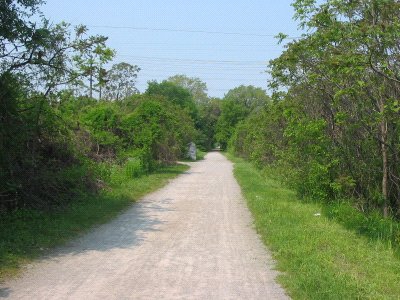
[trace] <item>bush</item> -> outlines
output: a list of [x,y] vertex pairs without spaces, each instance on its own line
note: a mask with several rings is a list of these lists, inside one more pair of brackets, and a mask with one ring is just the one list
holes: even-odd
[[366,212],[359,211],[352,206],[350,201],[339,201],[330,204],[323,207],[325,215],[331,219],[333,219],[348,229],[355,231],[358,233],[363,235],[372,240],[378,240],[385,244],[390,248],[400,252],[400,222],[390,218],[384,218],[377,210]]

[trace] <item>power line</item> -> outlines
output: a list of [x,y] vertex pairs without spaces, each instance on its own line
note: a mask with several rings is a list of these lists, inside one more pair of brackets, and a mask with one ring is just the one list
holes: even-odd
[[[264,43],[260,42],[256,44],[255,42],[243,43],[244,42],[238,43],[228,43],[224,42],[224,43],[217,46],[245,48],[254,47],[260,48],[259,47],[283,48],[283,46],[277,43]],[[125,46],[133,46],[138,47],[136,46],[149,47],[170,46],[171,44],[170,42],[150,42],[132,41],[128,41],[124,40],[124,41],[118,43]],[[196,49],[204,49],[206,47],[210,47],[215,48],[217,44],[213,43],[201,43],[201,48],[196,43]],[[186,47],[189,45],[193,45],[188,42],[184,43],[175,43],[174,41],[173,45],[176,47]]]
[[166,62],[164,61],[173,62],[178,62],[199,63],[213,63],[234,64],[257,65],[261,64],[265,64],[268,62],[266,61],[246,61],[224,60],[211,60],[189,59],[168,58],[162,57],[156,57],[136,56],[119,54],[119,56],[125,57],[129,57],[134,58],[140,60],[140,59],[149,60],[159,61]]
[[[182,45],[183,49],[179,49],[180,45],[175,43],[173,48],[166,46],[170,45],[165,41],[150,42],[144,41],[139,41],[135,42],[125,39],[121,44],[128,47],[131,45],[134,47],[131,51],[116,55],[116,61],[127,59],[133,61],[143,69],[139,73],[138,86],[141,86],[151,78],[166,78],[176,74],[185,73],[189,72],[193,76],[198,76],[203,80],[208,81],[208,92],[210,95],[214,94],[225,93],[232,88],[218,88],[222,82],[232,82],[228,85],[237,85],[234,83],[253,84],[257,86],[265,86],[268,80],[266,75],[261,77],[269,61],[260,59],[261,60],[210,59],[206,58],[202,59],[192,58],[189,55],[184,58],[177,58],[179,52],[184,50],[189,53],[195,51],[203,51],[205,46],[212,46],[215,54],[215,45],[209,42],[193,45],[189,44]],[[138,27],[122,26],[109,26],[91,25],[90,27],[116,29],[124,29],[140,31],[179,32],[197,34],[228,35],[235,36],[274,37],[274,35],[253,33],[213,31],[199,30],[187,30],[163,28]],[[222,45],[229,48],[236,47],[236,50],[245,50],[251,47],[261,47],[263,46],[274,47],[270,50],[266,50],[266,52],[273,52],[283,47],[279,45],[272,45],[271,42],[261,43],[261,39],[257,42],[247,43],[235,39],[235,42],[229,43]],[[153,52],[147,52],[150,56],[136,56],[134,52],[140,52],[147,49],[152,50]],[[287,39],[293,39],[297,37],[291,37]],[[230,51],[231,57],[235,57]],[[160,56],[156,55],[161,51]],[[158,50],[155,54],[153,50]],[[217,88],[212,88],[215,84]]]
[[[142,31],[153,31],[176,32],[193,33],[210,34],[233,35],[245,36],[266,37],[275,37],[278,35],[268,34],[247,33],[235,32],[228,32],[216,31],[194,30],[175,29],[163,28],[158,28],[142,27],[120,26],[95,25],[86,25],[89,27],[97,28],[120,29],[126,29]],[[291,37],[289,36],[284,39],[292,39],[301,38],[299,37]]]

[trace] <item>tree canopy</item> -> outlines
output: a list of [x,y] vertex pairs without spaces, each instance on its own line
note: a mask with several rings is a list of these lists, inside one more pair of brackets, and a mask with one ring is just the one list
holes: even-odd
[[266,92],[260,88],[257,88],[253,86],[240,86],[229,91],[222,100],[221,109],[221,114],[216,125],[216,139],[220,144],[223,150],[227,148],[229,140],[233,134],[236,125],[247,118],[251,113],[256,111],[266,105],[270,99]]
[[176,75],[168,78],[167,81],[171,82],[175,84],[188,90],[192,96],[196,104],[205,104],[207,103],[209,99],[207,93],[207,84],[204,82],[200,80],[202,79],[195,77],[189,77],[185,75],[179,74],[181,75]]
[[[349,198],[365,210],[379,208],[386,217],[390,214],[399,215],[400,207],[400,171],[398,162],[399,144],[399,105],[400,85],[399,76],[400,4],[396,1],[366,1],[328,0],[319,5],[316,1],[298,0],[293,3],[296,18],[305,32],[301,37],[287,44],[286,49],[279,57],[270,62],[269,71],[271,75],[270,85],[274,101],[238,125],[231,143],[238,153],[255,161],[260,165],[278,167],[300,194],[314,199],[327,200]],[[222,110],[221,119],[241,120],[245,114],[228,107]],[[230,118],[222,117],[231,114]]]

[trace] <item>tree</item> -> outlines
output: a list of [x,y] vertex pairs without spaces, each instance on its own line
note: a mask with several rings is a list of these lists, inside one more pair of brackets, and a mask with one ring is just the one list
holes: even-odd
[[110,70],[105,77],[106,83],[105,82],[106,90],[106,98],[111,100],[112,99],[119,100],[130,96],[138,92],[135,86],[137,74],[140,70],[139,66],[134,66],[124,62],[120,63],[114,64]]
[[215,137],[216,129],[216,125],[219,117],[221,113],[221,99],[213,98],[208,101],[208,104],[202,104],[198,105],[199,109],[199,119],[198,124],[199,136],[197,141],[198,145],[206,151],[212,150],[215,145],[216,141]]
[[[83,80],[77,81],[77,84],[87,88],[89,97],[93,98],[94,85],[98,85],[101,90],[105,83],[104,80],[104,71],[103,66],[115,56],[115,51],[105,45],[108,38],[100,36],[96,37],[89,37],[88,39],[81,41],[77,44],[76,48],[78,52],[73,58],[77,68],[81,74],[81,78],[88,78],[89,83],[88,87]],[[87,31],[87,27],[83,26],[80,31],[80,35],[84,35]]]
[[269,97],[263,89],[250,86],[240,86],[231,90],[227,93],[222,101],[221,108],[221,114],[216,125],[216,139],[220,144],[222,149],[226,149],[229,141],[235,129],[235,127],[239,122],[243,120],[252,113],[260,109],[269,101]]
[[28,19],[34,15],[42,1],[38,0],[25,1],[23,0],[17,0],[15,1],[2,1],[0,4],[0,19],[1,23],[0,34],[0,47],[1,69],[2,72],[10,71],[17,68],[22,67],[33,61],[35,54],[36,47],[38,47],[43,38],[40,29],[36,29],[36,24],[29,23]]
[[163,97],[170,102],[183,108],[189,113],[193,120],[197,121],[198,117],[198,111],[192,96],[188,90],[171,82],[167,81],[163,81],[159,83],[155,81],[148,82],[148,87],[145,94],[151,96],[159,96]]
[[245,86],[241,85],[241,86],[235,88],[228,91],[228,93],[224,96],[224,100],[228,100],[236,103],[242,106],[249,111],[253,111],[262,107],[270,100],[269,96],[266,93],[266,91],[260,88],[252,86]]
[[181,107],[165,99],[158,99],[156,97],[145,95],[136,106],[132,113],[126,114],[122,122],[122,127],[125,141],[129,146],[139,150],[139,155],[145,170],[150,171],[154,168],[157,163],[170,163],[183,156],[186,152],[187,144],[193,140],[195,131],[193,121],[185,110]]
[[[52,202],[56,203],[62,199],[61,192],[55,198],[51,190],[60,191],[67,186],[74,188],[70,179],[62,176],[60,170],[67,170],[75,158],[70,144],[71,132],[67,122],[60,117],[55,107],[58,101],[56,92],[63,86],[79,78],[82,74],[75,69],[72,63],[72,57],[78,51],[86,51],[105,41],[102,36],[84,37],[85,28],[79,25],[71,32],[70,25],[66,23],[52,25],[39,13],[39,6],[43,1],[25,0],[1,1],[0,8],[1,27],[0,32],[0,141],[0,188],[1,200],[8,201],[7,196],[15,200],[20,206],[35,207],[51,206]],[[36,21],[32,20],[35,15]],[[74,183],[79,184],[79,180]]]
[[192,96],[196,104],[206,104],[209,100],[207,93],[207,87],[206,83],[200,80],[200,78],[194,77],[189,77],[185,75],[176,75],[167,79],[167,81],[171,82],[188,90]]
[[[398,1],[335,1],[331,0],[318,6],[315,1],[298,0],[293,3],[296,10],[296,17],[307,33],[299,39],[288,44],[287,49],[279,58],[271,62],[272,86],[278,90],[287,90],[286,99],[292,103],[292,112],[297,111],[289,119],[298,127],[292,127],[291,133],[297,135],[299,120],[307,127],[322,121],[326,124],[325,128],[320,128],[331,141],[330,161],[337,161],[335,166],[328,162],[322,167],[329,170],[332,189],[337,189],[341,178],[350,178],[349,182],[355,182],[353,191],[360,197],[367,198],[370,206],[381,206],[384,216],[388,215],[390,210],[398,210],[400,206],[398,199],[400,194],[399,184],[398,151],[399,112],[397,99],[400,92],[399,58],[400,22],[400,6]],[[380,191],[375,190],[380,184]],[[370,170],[366,175],[365,168]],[[310,168],[309,176],[313,175]]]

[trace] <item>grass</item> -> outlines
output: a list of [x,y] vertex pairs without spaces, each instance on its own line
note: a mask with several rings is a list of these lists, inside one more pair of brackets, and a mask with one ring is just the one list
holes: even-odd
[[198,149],[197,150],[196,157],[197,159],[195,160],[203,160],[205,156],[207,153],[207,152],[202,151]]
[[177,165],[175,166],[165,167],[149,175],[131,179],[103,191],[97,195],[81,195],[67,210],[59,212],[41,212],[29,210],[20,210],[14,213],[1,216],[0,223],[0,280],[15,275],[23,264],[29,262],[43,254],[49,249],[63,244],[67,241],[88,230],[95,225],[101,224],[110,220],[136,200],[148,193],[158,189],[168,183],[169,179],[176,177],[189,167],[185,165]]
[[282,272],[278,279],[285,288],[290,296],[295,299],[400,299],[400,261],[393,250],[385,243],[378,239],[371,239],[345,227],[330,215],[327,215],[322,204],[306,203],[298,200],[294,192],[285,188],[278,182],[264,176],[248,162],[229,156],[235,164],[234,173],[241,187],[255,220],[255,225],[264,242],[268,246],[277,262],[277,269]]

